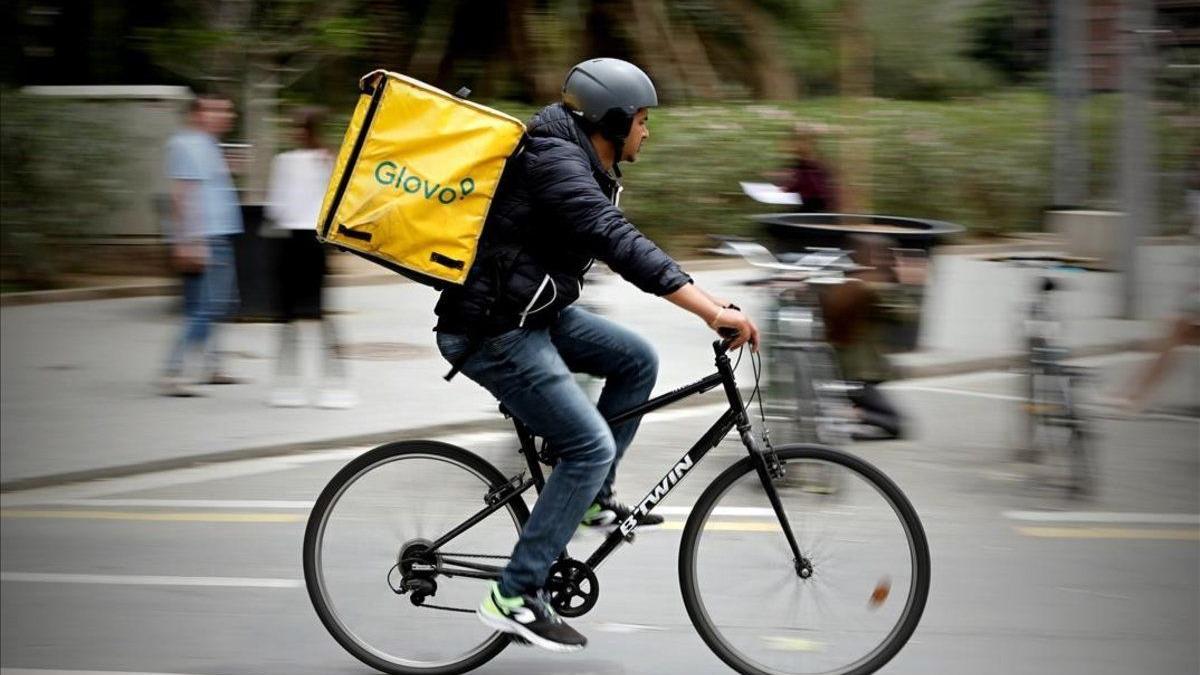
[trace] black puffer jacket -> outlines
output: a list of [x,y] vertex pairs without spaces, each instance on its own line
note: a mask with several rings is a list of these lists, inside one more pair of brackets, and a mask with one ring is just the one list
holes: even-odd
[[528,124],[528,140],[523,153],[509,163],[490,210],[476,259],[463,286],[444,290],[436,308],[439,332],[493,335],[518,326],[537,327],[548,325],[560,310],[578,299],[584,274],[596,258],[642,290],[659,296],[671,293],[691,281],[674,260],[643,235],[623,215],[613,203],[620,184],[604,170],[590,142],[572,115],[559,103],[541,110]]

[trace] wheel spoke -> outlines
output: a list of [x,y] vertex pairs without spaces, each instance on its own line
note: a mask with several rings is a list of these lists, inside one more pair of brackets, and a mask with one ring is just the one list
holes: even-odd
[[[423,553],[436,538],[469,518],[491,486],[504,479],[494,468],[466,451],[439,443],[421,442],[386,445],[353,461],[332,480],[315,505],[305,537],[305,577],[314,606],[331,633],[353,655],[376,669],[392,672],[418,672],[429,669],[479,665],[499,652],[508,642],[463,613],[472,613],[485,591],[478,579],[438,574],[439,556]],[[454,548],[478,555],[496,555],[496,560],[471,560],[482,564],[501,564],[512,549],[527,514],[523,504],[513,504],[488,516],[454,540]],[[404,562],[391,579],[398,584],[401,577],[406,581],[399,595],[386,585],[388,571],[404,558]]]
[[[682,586],[689,613],[705,641],[735,669],[774,673],[868,672],[884,662],[903,644],[919,619],[927,590],[927,546],[920,526],[902,494],[869,465],[836,451],[781,447],[781,459],[791,459],[796,479],[778,490],[780,502],[794,529],[803,556],[811,565],[811,578],[791,565],[791,554],[774,513],[762,506],[767,500],[755,471],[747,460],[725,472],[701,497],[685,530],[681,554]],[[759,519],[747,517],[742,527],[705,528],[716,508],[758,507]],[[781,547],[789,562],[785,570],[772,572],[770,561],[780,558]],[[747,581],[731,586],[728,581],[735,573]]]

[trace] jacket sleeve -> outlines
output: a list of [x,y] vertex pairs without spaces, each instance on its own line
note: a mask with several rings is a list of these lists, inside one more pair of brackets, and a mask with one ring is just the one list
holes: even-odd
[[661,296],[671,293],[692,281],[672,258],[637,229],[606,196],[593,176],[591,166],[582,151],[572,144],[562,143],[526,151],[526,169],[529,189],[537,209],[551,216],[552,220],[570,228],[574,239],[592,256],[602,261],[624,278],[645,292]]

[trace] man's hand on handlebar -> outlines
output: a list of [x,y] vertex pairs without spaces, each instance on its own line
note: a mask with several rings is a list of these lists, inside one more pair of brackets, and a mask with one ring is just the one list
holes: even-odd
[[760,338],[758,329],[754,322],[737,307],[732,305],[722,309],[709,325],[724,338],[732,338],[729,343],[728,349],[732,351],[749,342],[753,352],[757,352]]
[[728,349],[737,349],[749,341],[753,351],[757,351],[759,343],[759,333],[755,324],[735,305],[721,301],[699,288],[693,283],[688,283],[673,292],[663,296],[667,300],[699,317],[725,339],[732,338],[728,345]]

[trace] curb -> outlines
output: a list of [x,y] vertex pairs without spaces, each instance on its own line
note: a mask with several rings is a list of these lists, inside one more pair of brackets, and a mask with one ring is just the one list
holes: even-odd
[[[95,480],[119,478],[210,464],[295,454],[353,446],[373,446],[405,438],[433,437],[467,433],[512,430],[509,422],[498,416],[462,422],[412,427],[309,441],[260,446],[129,464],[30,477],[0,483],[0,494]],[[928,378],[1010,368],[1022,365],[1025,355],[1018,353],[936,364],[910,366],[896,365],[897,380]],[[1154,340],[1140,339],[1105,345],[1084,346],[1072,350],[1069,358],[1084,358],[1131,351],[1144,351],[1153,344]],[[711,401],[699,398],[675,406],[709,405]]]
[[311,441],[262,446],[169,458],[144,462],[30,477],[0,483],[0,494],[96,480],[127,477],[142,474],[181,469],[210,464],[287,455],[359,445],[372,446],[409,437],[432,437],[484,431],[500,431],[509,428],[499,416],[495,419],[485,419],[354,435]]
[[[902,380],[938,377],[993,370],[1000,370],[1023,366],[1028,356],[1020,351],[1008,354],[924,365],[913,365],[895,364],[894,369],[898,375],[897,380]],[[1116,343],[1101,345],[1090,345],[1072,348],[1067,358],[1072,359],[1100,356],[1124,352],[1134,352],[1152,350],[1156,340],[1151,338],[1144,339],[1132,339]]]
[[[0,307],[107,299],[178,295],[180,284],[171,280],[142,284],[18,292],[0,294]],[[1039,238],[1019,238],[1006,242],[978,244],[949,244],[938,247],[936,255],[951,256],[973,256],[1004,253],[1061,252],[1066,245],[1063,241],[1047,236]],[[400,275],[384,271],[365,273],[330,274],[327,278],[327,286],[367,286],[397,283],[416,283]],[[679,261],[690,270],[732,269],[744,265],[739,259],[698,258]],[[1143,237],[1138,244],[1142,246],[1160,246],[1188,243],[1189,238],[1180,236]]]
[[41,304],[142,297],[178,295],[179,291],[179,284],[173,281],[146,284],[113,286],[102,286],[66,289],[18,292],[0,294],[0,307],[25,306]]
[[[32,305],[112,299],[170,296],[178,295],[181,287],[177,281],[151,281],[151,283],[15,292],[0,294],[0,307],[28,306]],[[326,287],[351,287],[417,283],[398,274],[382,271],[365,273],[333,274],[326,277]],[[683,262],[690,269],[699,271],[718,269],[734,269],[745,265],[740,260],[726,259],[699,259]]]

